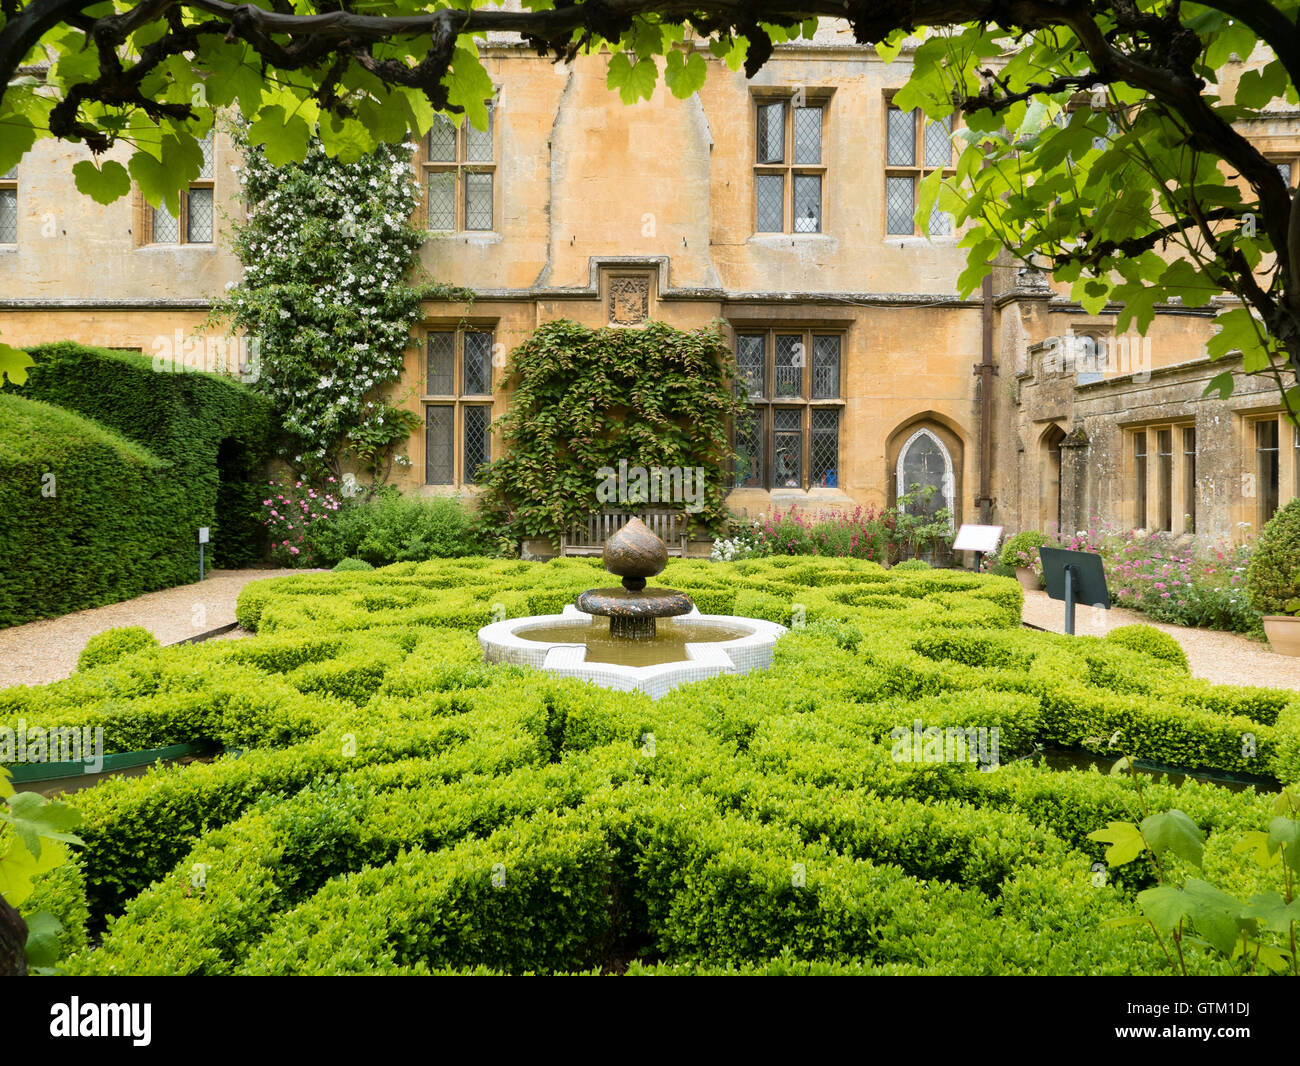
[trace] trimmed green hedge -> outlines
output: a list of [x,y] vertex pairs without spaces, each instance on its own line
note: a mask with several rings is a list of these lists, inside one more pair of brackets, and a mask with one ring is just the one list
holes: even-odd
[[[1044,742],[1094,750],[1102,771],[1121,750],[1159,761],[1300,778],[1300,693],[1213,685],[1117,641],[1029,632],[1017,626],[1021,593],[1015,581],[943,571],[890,572],[852,560],[672,561],[663,582],[801,624],[781,638],[770,671],[691,683],[655,701],[517,667],[483,665],[474,629],[497,617],[555,608],[603,578],[598,563],[464,559],[270,579],[245,586],[238,616],[259,635],[244,640],[138,650],[52,685],[0,691],[0,724],[102,725],[109,752],[189,738],[227,749],[214,760],[110,780],[78,794],[86,920],[69,932],[67,970],[79,974],[153,973],[792,972],[979,974],[1160,973],[1168,966],[1154,940],[1100,923],[1134,910],[1134,894],[1153,883],[1143,860],[1093,881],[1105,847],[1087,836],[1108,821],[1141,817],[1132,784],[1103,772],[1052,772],[1026,759]],[[1208,862],[1222,862],[1223,841],[1268,819],[1269,797],[1202,784],[1152,781],[1143,788],[1148,808],[1180,807],[1209,834]],[[971,758],[983,741],[933,760],[912,739],[929,729],[939,737],[996,738],[996,765]],[[79,947],[86,931],[103,935],[97,948]]]
[[1262,615],[1284,615],[1300,613],[1300,498],[1281,507],[1265,525],[1252,555],[1247,575],[1247,594],[1252,607]]
[[[30,560],[36,576],[24,581],[9,564],[0,583],[0,624],[11,624],[111,602],[197,579],[197,528],[211,527],[210,562],[219,566],[247,565],[263,555],[264,540],[257,516],[261,476],[273,440],[270,402],[233,380],[214,374],[156,369],[149,356],[61,342],[31,349],[35,362],[23,387],[4,385],[5,410],[0,435],[15,440],[0,445],[6,459],[3,477],[8,505],[0,517],[0,549],[7,560]],[[119,440],[118,434],[135,444],[128,452],[151,476],[113,478],[103,460],[73,459],[68,448],[80,439]],[[12,403],[17,399],[46,402],[82,418],[73,422],[35,422],[17,417]],[[42,497],[40,475],[54,473],[58,496]],[[84,418],[98,425],[94,435],[86,431]]]
[[160,644],[150,631],[141,626],[112,627],[95,634],[89,639],[79,656],[76,667],[78,671],[114,662],[126,655],[144,648],[156,647]]
[[0,627],[134,596],[152,587],[158,517],[156,504],[167,466],[148,450],[74,413],[33,400],[0,393],[0,592]]
[[1143,624],[1131,624],[1112,629],[1106,635],[1107,640],[1158,659],[1175,664],[1186,671],[1188,667],[1188,660],[1185,652],[1176,639],[1152,626]]

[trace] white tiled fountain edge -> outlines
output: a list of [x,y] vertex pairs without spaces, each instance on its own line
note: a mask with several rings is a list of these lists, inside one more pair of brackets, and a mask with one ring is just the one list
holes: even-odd
[[603,687],[625,691],[641,690],[656,699],[679,685],[723,674],[743,674],[770,667],[776,640],[787,630],[784,626],[766,620],[716,615],[701,615],[696,608],[683,617],[706,623],[749,628],[752,632],[729,641],[685,644],[687,659],[671,663],[640,667],[585,662],[586,648],[579,644],[531,641],[517,635],[524,630],[557,623],[589,620],[594,617],[568,604],[562,614],[508,619],[482,627],[477,634],[487,662],[531,666],[556,675],[580,678]]

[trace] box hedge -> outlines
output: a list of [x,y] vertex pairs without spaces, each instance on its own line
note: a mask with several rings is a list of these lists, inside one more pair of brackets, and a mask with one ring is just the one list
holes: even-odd
[[[654,701],[516,667],[483,665],[474,630],[494,615],[557,607],[602,578],[592,562],[463,559],[267,580],[246,586],[238,608],[252,639],[134,652],[50,686],[0,691],[0,724],[102,725],[112,750],[185,738],[226,749],[212,761],[110,780],[79,794],[86,928],[103,938],[94,949],[68,939],[73,973],[195,973],[700,972],[981,973],[1159,973],[1167,966],[1153,940],[1100,923],[1131,911],[1153,873],[1141,860],[1093,882],[1105,848],[1088,836],[1108,821],[1141,817],[1132,784],[1102,772],[1050,771],[1033,758],[1041,744],[1094,750],[1102,771],[1123,751],[1172,764],[1300,778],[1300,702],[1292,692],[1207,684],[1172,663],[1114,641],[1028,632],[1015,625],[1021,591],[1011,580],[937,571],[889,572],[840,560],[669,564],[664,584],[719,593],[753,609],[803,622],[781,639],[770,671],[692,683]],[[1210,835],[1214,862],[1223,841],[1268,819],[1268,797],[1205,784],[1150,781],[1143,790],[1149,808],[1180,807]],[[996,762],[905,757],[917,728],[997,738]]]

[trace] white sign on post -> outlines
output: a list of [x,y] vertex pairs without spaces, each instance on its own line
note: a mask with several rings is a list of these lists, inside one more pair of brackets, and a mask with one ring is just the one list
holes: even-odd
[[199,527],[198,532],[198,544],[204,544],[209,543],[209,533],[210,527]]
[[990,554],[996,551],[1004,527],[1000,526],[969,524],[963,524],[958,530],[953,546],[953,550],[970,551]]

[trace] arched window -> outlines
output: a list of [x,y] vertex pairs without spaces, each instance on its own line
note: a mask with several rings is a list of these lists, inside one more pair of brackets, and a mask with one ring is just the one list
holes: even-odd
[[948,449],[936,434],[927,428],[919,428],[909,436],[899,451],[896,466],[896,494],[900,498],[912,491],[913,486],[933,487],[934,491],[927,501],[918,500],[915,506],[932,515],[947,507],[950,513],[950,527],[954,522],[956,511],[956,489],[952,459]]

